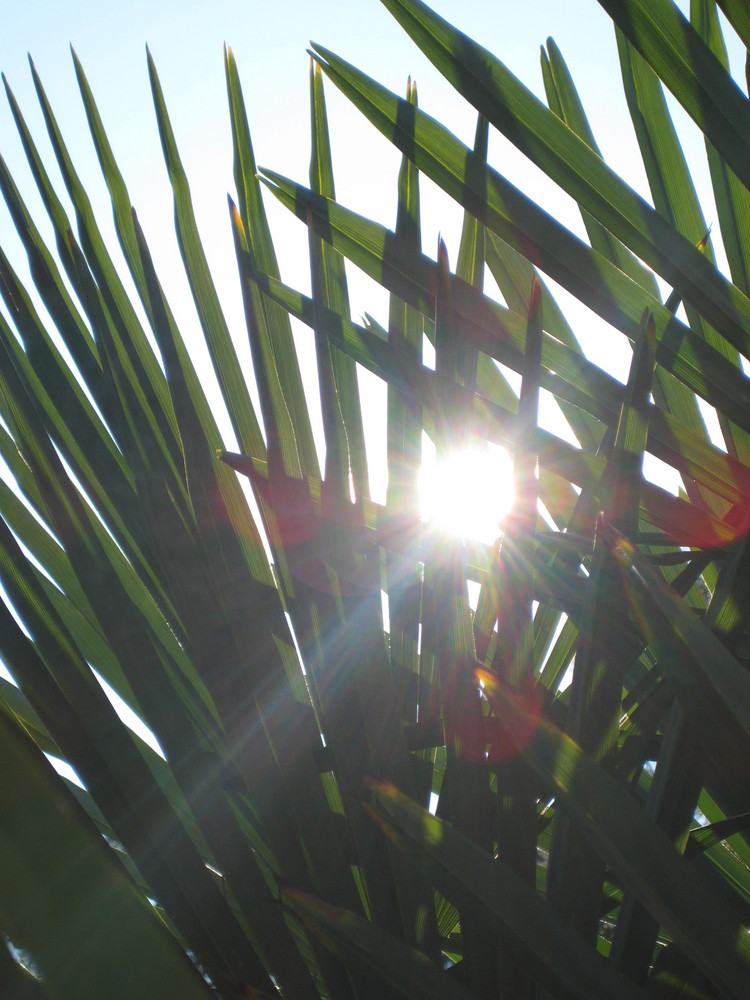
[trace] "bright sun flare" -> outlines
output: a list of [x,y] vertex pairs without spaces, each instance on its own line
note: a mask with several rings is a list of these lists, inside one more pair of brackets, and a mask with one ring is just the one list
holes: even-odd
[[498,446],[486,443],[482,445],[457,451],[438,461],[433,448],[424,448],[420,479],[421,517],[446,531],[462,537],[492,543],[502,530],[502,522],[512,506],[514,495],[512,456]]

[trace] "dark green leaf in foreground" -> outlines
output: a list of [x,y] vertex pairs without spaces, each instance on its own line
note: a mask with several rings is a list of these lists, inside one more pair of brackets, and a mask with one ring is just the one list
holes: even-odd
[[[269,170],[259,179],[239,69],[230,48],[224,54],[234,179],[225,234],[236,253],[246,327],[232,330],[198,233],[189,186],[152,59],[148,68],[184,271],[232,431],[227,442],[175,315],[80,61],[72,61],[135,301],[109,247],[35,68],[31,72],[58,173],[48,163],[7,83],[6,94],[45,220],[0,159],[0,190],[21,243],[0,246],[0,656],[12,679],[0,676],[0,993],[13,997],[234,997],[347,1000],[387,997],[745,1000],[750,993],[750,680],[750,465],[750,323],[749,104],[728,73],[722,21],[712,0],[691,0],[691,25],[669,0],[603,0],[619,41],[624,83],[654,208],[605,162],[565,61],[551,38],[541,56],[547,108],[494,56],[416,0],[383,0],[417,45],[479,113],[472,148],[420,109],[412,79],[401,98],[319,45],[310,68],[310,188]],[[513,456],[515,504],[507,517],[480,484],[462,505],[482,500],[499,531],[492,545],[467,536],[422,522],[422,456],[434,447],[440,461],[469,448],[489,464],[502,448]],[[326,76],[400,153],[393,231],[337,202],[333,155],[341,138],[322,90]],[[497,128],[579,204],[587,238],[577,237],[500,173],[490,127]],[[666,85],[703,129],[718,217],[711,231],[671,121]],[[304,225],[311,280],[282,277],[264,204],[264,185]],[[422,178],[438,185],[463,214],[460,244],[422,251]],[[585,310],[566,309],[571,294],[634,349],[628,380],[595,364]],[[389,315],[350,316],[351,264],[383,287]],[[378,378],[387,392],[384,469],[376,468],[368,388]],[[306,337],[317,358],[307,401],[296,350]],[[739,0],[718,4],[745,42],[750,22]],[[41,751],[74,768],[85,788],[52,772]],[[323,418],[324,475],[311,429]],[[387,470],[385,504],[369,495]]]
[[2,791],[5,804],[0,821],[0,847],[4,861],[0,869],[0,924],[16,946],[31,952],[45,986],[56,997],[75,1000],[83,996],[105,996],[125,1000],[137,995],[181,998],[209,998],[211,992],[144,897],[136,889],[84,813],[15,719],[2,709],[0,721],[3,766]]

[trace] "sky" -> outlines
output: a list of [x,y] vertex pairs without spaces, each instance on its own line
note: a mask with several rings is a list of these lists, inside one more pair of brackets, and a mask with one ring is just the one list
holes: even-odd
[[[232,47],[239,66],[257,162],[307,184],[309,161],[309,41],[319,42],[401,94],[410,74],[418,83],[420,106],[469,144],[473,141],[476,114],[443,80],[378,0],[269,3],[231,0],[200,4],[194,0],[130,0],[115,4],[80,0],[29,0],[6,11],[0,43],[0,63],[54,179],[58,177],[31,80],[26,53],[32,55],[77,169],[90,196],[114,258],[119,256],[107,195],[88,132],[68,46],[72,44],[83,65],[175,315],[202,372],[209,367],[200,346],[201,337],[174,236],[172,198],[161,153],[146,68],[146,44],[154,58],[187,175],[208,260],[243,363],[249,368],[249,356],[225,196],[234,192],[231,141],[222,56],[224,42]],[[567,60],[605,159],[646,197],[647,186],[621,88],[613,28],[597,0],[493,0],[433,0],[434,9],[494,52],[533,91],[544,99],[538,49],[551,34]],[[326,90],[338,200],[391,228],[395,222],[398,153],[329,85]],[[498,134],[492,132],[489,161],[580,235],[584,232],[576,206]],[[630,354],[626,340],[564,294],[559,299],[591,358],[623,379]],[[284,281],[304,291],[309,289],[306,232],[270,195],[266,202]],[[433,256],[441,232],[456,263],[462,211],[428,181],[422,179],[423,249]],[[6,103],[0,98],[0,149],[43,234],[49,232]],[[350,291],[354,319],[367,311],[387,322],[387,294],[352,269]],[[695,128],[677,106],[675,113],[699,189],[708,188],[705,156]],[[5,206],[0,203],[0,242],[21,274],[27,270]],[[315,381],[311,334],[301,330],[297,340],[301,364],[314,397]],[[381,424],[382,387],[368,384],[373,423]],[[744,69],[735,45],[736,73]],[[716,213],[709,201],[705,214],[712,220]]]
[[[193,198],[199,229],[225,314],[250,382],[249,352],[226,203],[226,192],[234,193],[231,140],[223,66],[223,44],[231,45],[237,60],[258,164],[307,184],[309,164],[309,41],[328,47],[394,91],[403,94],[409,74],[418,84],[420,106],[471,145],[477,116],[431,66],[378,0],[287,0],[286,4],[243,0],[119,0],[28,0],[23,4],[6,4],[0,41],[0,64],[66,205],[29,72],[27,53],[31,54],[114,259],[122,263],[111,219],[111,208],[88,131],[69,49],[71,44],[81,60],[175,316],[214,401],[208,361],[174,235],[172,197],[162,157],[148,81],[145,45],[154,57]],[[647,199],[648,189],[621,87],[612,23],[595,0],[464,0],[431,0],[435,10],[496,54],[542,100],[539,47],[552,35],[566,59],[606,161]],[[399,155],[329,84],[326,91],[338,199],[342,204],[389,227],[394,226]],[[498,134],[491,132],[489,161],[578,235],[585,235],[576,205]],[[625,339],[560,290],[557,297],[590,359],[624,380],[631,353]],[[306,230],[268,195],[265,202],[284,281],[304,291],[310,290]],[[424,178],[421,183],[423,251],[435,257],[439,232],[445,237],[451,262],[457,257],[462,211]],[[50,235],[6,102],[0,97],[0,150],[43,235]],[[361,378],[375,499],[384,500],[384,385]],[[709,223],[715,217],[701,136],[674,101],[670,104]],[[387,293],[348,268],[353,319],[367,312],[387,324]],[[311,332],[300,328],[295,339],[318,434],[322,442]],[[5,206],[0,199],[0,243],[22,278],[29,273]],[[743,51],[729,32],[730,58],[736,79],[744,78]],[[563,437],[567,433],[548,398],[540,420]],[[674,489],[676,480],[652,463],[652,478]],[[148,740],[151,734],[138,722],[135,730]],[[127,712],[121,700],[111,695],[118,711]]]

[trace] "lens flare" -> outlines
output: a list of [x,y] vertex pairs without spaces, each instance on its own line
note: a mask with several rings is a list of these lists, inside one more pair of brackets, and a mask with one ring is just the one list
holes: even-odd
[[502,531],[502,524],[513,503],[514,494],[512,457],[503,449],[496,445],[487,443],[454,451],[438,460],[434,450],[424,449],[420,485],[422,518],[446,532],[477,541],[492,543]]

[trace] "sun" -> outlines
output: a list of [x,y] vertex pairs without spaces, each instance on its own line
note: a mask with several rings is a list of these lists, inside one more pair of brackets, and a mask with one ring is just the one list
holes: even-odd
[[422,518],[449,533],[490,544],[495,541],[502,530],[502,522],[512,507],[514,496],[513,461],[509,453],[499,446],[487,443],[458,450],[438,459],[429,439],[425,438],[420,483],[420,505]]

